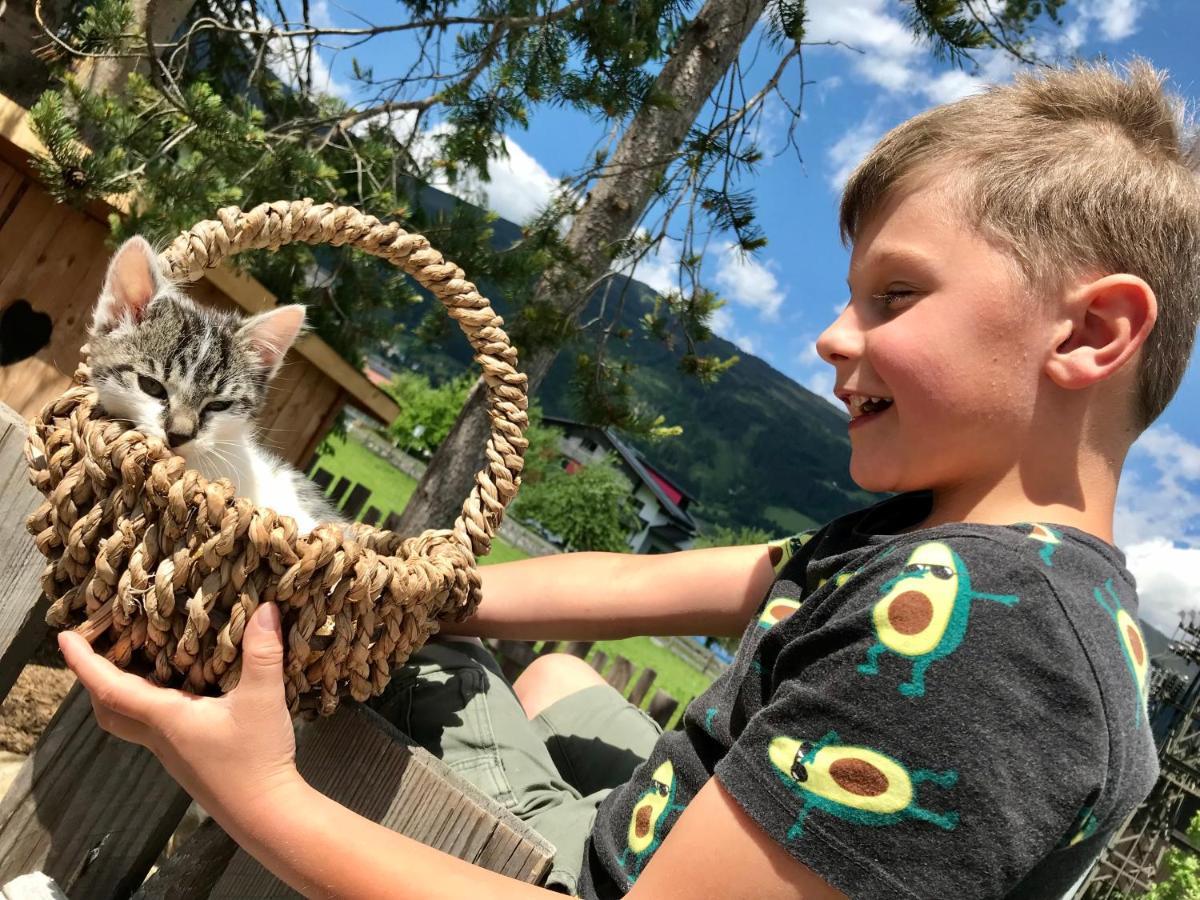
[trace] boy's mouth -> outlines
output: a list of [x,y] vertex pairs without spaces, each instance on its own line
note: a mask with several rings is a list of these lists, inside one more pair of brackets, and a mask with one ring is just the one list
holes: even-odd
[[854,428],[862,425],[866,422],[877,418],[893,406],[892,398],[862,397],[856,396],[848,398],[847,402],[851,418],[848,428]]
[[888,397],[864,395],[860,394],[839,393],[839,397],[846,405],[852,420],[884,411],[892,405],[893,399]]

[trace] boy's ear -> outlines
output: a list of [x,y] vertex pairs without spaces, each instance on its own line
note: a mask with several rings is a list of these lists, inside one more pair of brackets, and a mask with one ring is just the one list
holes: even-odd
[[1151,287],[1140,277],[1123,273],[1103,277],[1078,287],[1064,305],[1064,317],[1058,323],[1057,344],[1046,363],[1046,374],[1061,387],[1074,390],[1088,387],[1115,374],[1139,351],[1153,328],[1157,317],[1157,300]]
[[249,346],[270,379],[275,376],[288,350],[302,331],[305,321],[305,307],[301,305],[289,305],[256,315],[247,320],[239,330],[238,334]]
[[92,332],[98,334],[114,330],[123,320],[135,324],[141,320],[150,303],[164,285],[156,254],[146,240],[137,235],[124,242],[114,255],[108,267],[103,288],[93,315]]

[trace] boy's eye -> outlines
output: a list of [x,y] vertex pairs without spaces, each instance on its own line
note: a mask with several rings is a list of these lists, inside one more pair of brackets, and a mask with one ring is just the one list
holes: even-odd
[[165,399],[167,396],[166,388],[159,382],[153,378],[145,375],[138,375],[137,379],[139,388],[149,396],[160,399]]
[[877,300],[886,308],[891,308],[896,304],[901,302],[909,296],[915,293],[914,291],[904,290],[899,290],[895,291],[887,291],[879,294],[873,295],[873,299]]
[[211,413],[227,411],[232,405],[232,401],[226,400],[221,400],[217,401],[213,401],[206,404],[205,411]]

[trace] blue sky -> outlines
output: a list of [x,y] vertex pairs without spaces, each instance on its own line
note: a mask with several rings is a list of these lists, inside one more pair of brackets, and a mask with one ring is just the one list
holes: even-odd
[[[768,156],[752,181],[743,182],[756,196],[761,224],[769,239],[767,247],[748,260],[727,249],[727,236],[712,235],[703,266],[707,283],[729,301],[715,319],[715,331],[831,401],[832,373],[815,355],[812,342],[845,302],[848,253],[838,240],[836,218],[840,187],[851,168],[887,129],[930,106],[979,90],[985,83],[1010,81],[1017,64],[998,53],[978,53],[979,69],[969,74],[935,62],[926,47],[914,43],[904,25],[904,9],[896,0],[809,0],[807,40],[841,42],[850,46],[809,46],[804,52],[806,86],[802,120],[795,134],[800,153],[783,149],[787,117],[781,104],[769,103],[759,123],[758,140]],[[1138,580],[1144,617],[1169,632],[1178,607],[1200,608],[1200,580],[1187,577],[1200,569],[1200,366],[1194,360],[1178,396],[1157,423],[1133,446],[1117,503],[1116,538]],[[1170,87],[1192,104],[1200,97],[1200,60],[1195,53],[1195,36],[1200,33],[1200,5],[1188,0],[1067,0],[1061,29],[1048,27],[1039,36],[1039,51],[1047,58],[1103,56],[1118,63],[1139,55],[1168,72]],[[559,179],[586,160],[607,128],[571,111],[540,109],[531,116],[531,129],[507,135],[508,158],[490,167],[491,182],[465,192],[515,222],[527,218],[547,198]],[[353,51],[381,75],[397,70],[406,50],[403,41],[375,41]],[[355,12],[383,22],[383,3],[313,3],[314,17],[349,25]],[[679,246],[668,242],[634,274],[656,287],[670,285]],[[334,92],[349,96],[349,53],[326,52],[323,73]],[[774,67],[778,58],[765,48],[751,66],[752,40],[743,57],[752,86]]]

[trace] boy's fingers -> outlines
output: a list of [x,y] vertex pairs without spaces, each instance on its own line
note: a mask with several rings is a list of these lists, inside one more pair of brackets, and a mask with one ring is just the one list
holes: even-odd
[[102,707],[121,717],[148,723],[170,698],[163,690],[150,684],[140,677],[120,670],[112,663],[95,652],[84,637],[72,632],[61,632],[58,637],[60,648],[68,665],[91,695],[94,707]]

